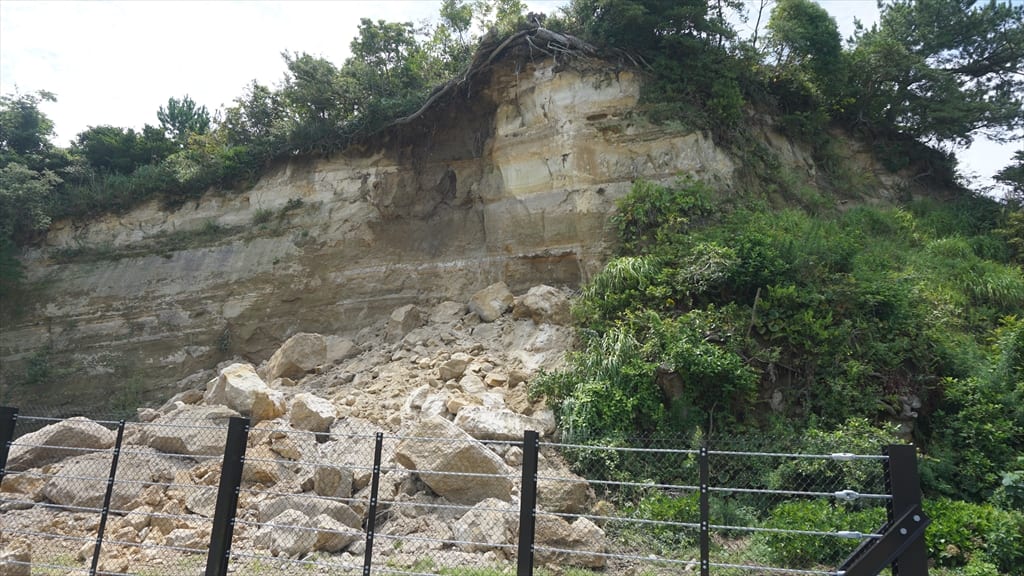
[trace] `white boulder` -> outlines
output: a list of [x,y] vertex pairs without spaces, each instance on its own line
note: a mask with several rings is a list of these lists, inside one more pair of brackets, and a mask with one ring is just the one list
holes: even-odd
[[299,393],[292,400],[289,413],[291,425],[297,429],[320,433],[327,432],[337,417],[337,412],[333,404],[327,400],[309,393]]
[[66,448],[103,450],[112,447],[117,433],[85,417],[74,417],[47,426],[37,431],[24,435],[13,442],[9,453],[7,467],[8,472],[21,471],[46,465],[73,456],[83,455],[82,450],[70,450]]
[[522,440],[526,430],[534,430],[542,435],[545,433],[546,423],[533,417],[516,413],[506,408],[491,408],[483,406],[467,406],[458,411],[454,424],[478,440]]
[[[512,471],[496,454],[443,417],[430,415],[418,423],[397,446],[394,457],[396,462],[418,473],[423,482],[439,495],[459,504],[475,504],[487,498],[494,498],[504,501],[511,500]],[[481,474],[486,476],[461,476],[457,473]]]
[[252,415],[254,401],[257,394],[268,398],[273,391],[260,377],[252,365],[245,363],[234,363],[221,370],[218,377],[210,382],[210,386],[204,398],[206,404],[219,404],[235,410],[244,416]]
[[530,319],[536,324],[550,324],[567,325],[571,323],[570,306],[568,296],[563,292],[548,285],[540,285],[532,288],[524,295],[516,299],[513,311],[513,318],[520,319],[526,318]]
[[272,381],[278,377],[300,378],[317,367],[325,363],[327,359],[327,346],[325,338],[321,334],[307,333],[298,333],[287,340],[271,357],[264,370],[265,380]]
[[483,322],[494,322],[514,304],[514,296],[504,282],[498,282],[487,287],[473,295],[469,303],[469,310],[478,315]]

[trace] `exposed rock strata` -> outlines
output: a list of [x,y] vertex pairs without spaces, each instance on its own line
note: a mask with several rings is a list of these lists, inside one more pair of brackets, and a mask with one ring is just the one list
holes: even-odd
[[[672,132],[633,117],[641,87],[636,73],[603,66],[575,70],[546,60],[497,62],[490,74],[478,77],[466,99],[435,107],[416,121],[383,134],[371,147],[325,159],[296,161],[276,168],[245,193],[210,194],[170,212],[155,201],[125,213],[86,222],[56,222],[42,247],[27,252],[28,277],[33,287],[23,315],[6,322],[0,338],[4,382],[14,378],[27,358],[49,347],[51,364],[75,369],[75,387],[54,386],[45,393],[57,403],[78,407],[108,402],[110,373],[133,374],[144,388],[131,392],[150,399],[165,396],[166,386],[193,372],[235,355],[261,362],[287,337],[306,331],[350,338],[403,305],[465,299],[499,280],[518,293],[535,284],[576,286],[602,265],[612,237],[606,219],[635,178],[672,179],[683,172],[728,183],[735,163],[704,134]],[[224,237],[205,246],[174,250],[160,247],[168,235],[186,235],[212,223],[219,225]],[[123,259],[58,263],[56,250],[100,248]],[[268,210],[281,213],[279,225],[254,226],[254,214]],[[402,319],[391,336],[396,341],[415,329],[416,314]]]

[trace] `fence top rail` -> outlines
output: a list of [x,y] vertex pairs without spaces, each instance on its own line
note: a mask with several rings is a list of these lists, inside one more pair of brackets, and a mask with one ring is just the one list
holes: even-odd
[[654,562],[672,564],[676,565],[691,566],[699,564],[698,560],[681,560],[658,557],[654,555],[643,556],[637,555],[610,553],[605,553],[593,551],[570,549],[537,545],[534,550],[560,553],[568,555],[601,557],[606,558],[613,558],[631,560],[641,560],[647,562]]
[[781,452],[752,452],[740,451],[708,450],[709,455],[749,456],[762,457],[780,457],[810,459],[824,459],[838,461],[871,460],[884,461],[890,458],[886,455],[863,455],[848,453],[816,454],[787,453]]
[[64,565],[51,564],[35,561],[27,562],[8,558],[0,562],[0,566],[7,564],[18,566],[26,566],[49,570],[59,570],[64,573],[73,572],[89,573],[89,568]]
[[[69,420],[76,416],[62,417],[55,417],[33,416],[26,415],[19,412],[15,416],[16,420],[38,421],[47,422],[59,422]],[[117,420],[98,420],[89,418],[90,421],[101,424],[114,425],[119,425],[123,421]]]
[[708,490],[715,492],[759,494],[775,494],[793,496],[825,497],[848,501],[854,501],[860,499],[881,499],[885,500],[893,498],[888,494],[862,493],[847,489],[831,492],[804,491],[792,490],[766,489],[712,486],[708,486]]
[[648,448],[624,447],[601,446],[593,445],[564,443],[548,442],[541,442],[540,447],[546,447],[567,448],[606,451],[638,452],[647,453],[674,454],[697,455],[700,451],[696,449],[670,449]]
[[586,518],[589,520],[601,520],[607,522],[619,522],[635,524],[642,524],[660,526],[669,526],[694,529],[699,529],[701,524],[697,523],[670,521],[654,520],[642,518],[634,518],[619,516],[610,516],[579,514],[548,512],[541,511],[542,513],[562,518]]
[[[307,565],[319,567],[336,568],[351,570],[362,571],[362,564],[357,565],[353,563],[332,563],[301,559],[249,553],[230,549],[229,553],[231,557],[246,558],[262,560],[272,562]],[[376,568],[375,571],[383,571]]]
[[345,438],[352,439],[356,438],[369,439],[375,439],[377,432],[384,432],[381,430],[376,430],[372,432],[362,433],[346,433],[324,432],[318,432],[293,428],[274,428],[255,425],[250,425],[249,433],[252,434],[256,433],[273,432],[288,434],[302,434],[316,436],[326,436],[330,438]]
[[519,474],[501,474],[479,473],[433,470],[422,470],[410,469],[402,467],[381,467],[380,472],[385,473],[394,471],[403,472],[415,472],[421,475],[444,476],[456,476],[478,478],[496,478],[515,479],[519,478]]
[[764,566],[722,563],[709,562],[709,567],[730,568],[748,570],[755,570],[768,572],[827,576],[838,576],[839,572],[829,571],[783,568]]
[[[670,489],[692,491],[698,491],[700,486],[688,485],[681,485],[641,482],[634,482],[588,479],[584,478],[583,481],[589,484],[595,484],[615,486],[649,488]],[[570,479],[559,477],[538,476],[537,480],[581,482],[579,479]]]
[[91,453],[97,453],[101,452],[110,453],[113,449],[113,447],[103,448],[90,448],[45,444],[37,444],[22,442],[18,440],[10,442],[9,446],[13,447],[44,448],[50,450],[61,450]]
[[215,430],[227,432],[229,426],[227,425],[182,424],[178,424],[155,422],[130,422],[128,425],[140,427],[157,427],[194,430]]
[[467,444],[478,442],[484,444],[494,444],[517,445],[521,445],[523,441],[495,440],[480,440],[474,439],[470,440],[446,437],[412,436],[384,434],[384,438],[390,440],[411,440],[429,442],[440,442],[452,444],[458,443]]

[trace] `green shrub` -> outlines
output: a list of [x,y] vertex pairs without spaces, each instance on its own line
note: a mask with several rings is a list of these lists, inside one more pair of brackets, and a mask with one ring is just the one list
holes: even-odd
[[647,329],[643,331],[645,356],[658,366],[660,373],[674,375],[684,384],[679,396],[671,399],[672,420],[662,424],[689,429],[702,424],[709,418],[720,425],[730,426],[743,421],[746,413],[752,407],[756,391],[757,376],[738,354],[722,345],[707,342],[709,332],[724,340],[728,339],[727,328],[717,321],[717,314],[696,310],[675,318],[662,318],[652,313],[638,317],[638,322]]
[[580,297],[574,303],[573,314],[576,319],[594,330],[606,330],[629,310],[639,308],[651,302],[660,283],[658,276],[660,272],[660,266],[654,258],[625,256],[610,261],[583,289]]
[[709,190],[703,183],[693,180],[681,180],[672,188],[641,180],[634,183],[630,193],[618,202],[618,208],[612,219],[618,230],[624,253],[635,254],[673,242],[697,225],[701,220],[712,213]]
[[[874,460],[839,461],[828,459],[792,459],[782,463],[769,475],[768,484],[771,489],[831,492],[848,489],[860,492],[875,492],[883,490],[881,464]],[[807,430],[797,442],[796,448],[800,453],[813,454],[851,453],[866,455],[881,455],[882,447],[895,441],[894,431],[887,431],[871,425],[865,418],[853,418],[830,432],[813,428]]]
[[259,225],[264,224],[268,222],[273,218],[274,214],[272,210],[263,208],[259,208],[253,212],[252,220],[254,225]]
[[[653,492],[640,500],[633,515],[638,518],[663,522],[696,524],[700,522],[699,511],[699,494],[695,492],[681,496],[674,496],[659,492]],[[698,534],[696,529],[688,526],[656,525],[646,525],[643,529],[665,541],[680,544],[693,542]]]
[[571,370],[542,375],[534,385],[536,393],[550,395],[562,426],[569,436],[633,436],[640,430],[652,430],[662,418],[665,409],[654,380],[654,366],[642,357],[639,342],[626,326],[617,326],[608,332],[588,338],[582,351],[570,355]]
[[[786,502],[774,508],[765,524],[769,528],[829,532],[843,531],[874,532],[885,523],[885,510],[876,507],[857,511],[853,511],[842,505],[836,505],[824,500]],[[770,533],[761,533],[757,538],[765,547],[772,562],[776,565],[791,568],[807,568],[819,566],[834,567],[843,561],[858,545],[859,540],[829,536]]]
[[926,540],[930,557],[939,566],[955,567],[967,565],[980,559],[994,562],[1003,573],[1010,573],[1024,565],[1024,512],[1002,510],[989,504],[978,504],[946,499],[925,500],[924,507],[925,512],[932,520],[926,531]]
[[999,484],[1001,471],[1006,470],[1020,449],[1020,423],[1016,422],[1006,394],[994,383],[973,377],[961,379],[947,379],[943,382],[944,392],[943,401],[930,423],[936,428],[929,458],[922,463],[922,481],[927,489],[946,495],[981,499],[989,497]]

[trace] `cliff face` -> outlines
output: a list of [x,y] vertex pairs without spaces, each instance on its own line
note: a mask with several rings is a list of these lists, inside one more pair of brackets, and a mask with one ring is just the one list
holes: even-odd
[[558,69],[550,60],[521,66],[512,61],[499,65],[475,95],[432,109],[415,123],[382,136],[373,148],[321,160],[297,161],[270,172],[245,194],[211,194],[172,211],[153,202],[127,213],[87,222],[57,222],[43,245],[26,253],[31,294],[5,322],[0,338],[5,402],[26,398],[30,391],[15,385],[30,359],[62,368],[32,389],[32,397],[47,393],[45,404],[91,403],[111,395],[112,382],[145,382],[143,395],[164,396],[157,388],[233,355],[261,361],[283,340],[298,330],[351,335],[410,302],[465,301],[474,291],[501,279],[518,293],[535,284],[577,286],[604,263],[612,237],[607,218],[634,178],[662,180],[686,173],[728,185],[735,170],[734,162],[704,134],[674,132],[644,123],[631,115],[640,93],[640,80],[630,71]]

